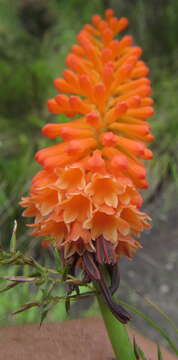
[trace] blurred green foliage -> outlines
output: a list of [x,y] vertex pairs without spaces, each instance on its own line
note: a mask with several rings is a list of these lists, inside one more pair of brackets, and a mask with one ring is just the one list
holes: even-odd
[[[21,308],[23,304],[29,303],[31,299],[31,301],[36,302],[40,301],[42,297],[43,291],[46,291],[46,284],[38,289],[34,286],[31,286],[27,283],[22,286],[18,286],[7,291],[1,295],[0,318],[1,325],[15,324],[40,322],[41,314],[38,307],[32,307],[29,311],[25,311],[13,316],[12,313],[16,311]],[[68,318],[68,314],[66,312],[65,303],[66,302],[62,301],[55,304],[52,311],[48,315],[48,321],[62,321]],[[0,268],[0,277],[4,276],[4,274],[9,277],[16,276],[18,273],[18,267],[16,270],[12,267],[7,267],[3,268],[5,269]],[[64,293],[63,288],[58,288],[56,291],[57,296],[61,296],[65,294]],[[27,265],[24,269],[24,276],[28,276],[29,269]],[[4,282],[1,279],[1,284]],[[12,295],[13,297],[13,303],[12,300]],[[1,289],[3,286],[1,285]]]
[[[40,129],[47,121],[65,120],[65,117],[54,117],[49,114],[46,107],[46,100],[55,94],[53,87],[53,79],[63,71],[65,64],[65,57],[74,41],[76,34],[84,23],[89,22],[91,17],[94,13],[102,13],[106,7],[111,7],[116,10],[118,16],[128,16],[130,23],[128,32],[134,35],[137,43],[143,47],[144,51],[143,57],[151,68],[151,77],[153,82],[154,94],[156,105],[156,116],[151,120],[156,140],[153,145],[155,152],[155,157],[150,168],[153,180],[156,184],[165,180],[177,182],[178,174],[177,167],[178,127],[177,123],[178,111],[177,103],[178,85],[177,41],[178,27],[178,2],[174,0],[165,1],[161,0],[154,1],[138,0],[92,0],[88,2],[81,0],[72,0],[68,1],[60,0],[20,0],[16,1],[8,0],[0,0],[0,86],[1,90],[0,103],[0,148],[1,152],[0,163],[0,222],[1,228],[0,241],[3,247],[8,247],[14,219],[18,220],[18,245],[21,249],[35,253],[37,258],[41,256],[36,240],[30,240],[24,226],[24,221],[21,217],[21,211],[18,202],[27,189],[31,178],[38,168],[33,159],[34,151],[51,143],[40,135]],[[10,300],[9,294],[0,308],[0,318],[2,309]],[[18,295],[14,289],[14,302],[18,301]],[[30,319],[24,317],[24,321],[33,321],[33,313]]]

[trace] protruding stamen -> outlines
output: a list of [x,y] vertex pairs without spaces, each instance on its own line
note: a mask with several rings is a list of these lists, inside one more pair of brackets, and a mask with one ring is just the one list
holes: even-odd
[[98,128],[101,124],[101,120],[100,119],[99,114],[94,111],[92,112],[91,112],[86,115],[86,119],[87,123],[94,127]]
[[96,106],[97,106],[99,111],[102,113],[103,113],[106,99],[106,89],[104,85],[105,84],[100,83],[98,84],[96,84],[94,88],[94,93]]
[[93,172],[101,172],[105,170],[105,162],[102,157],[101,154],[102,153],[98,150],[94,151],[92,156],[88,159],[87,164],[87,169]]
[[114,16],[114,10],[112,9],[106,9],[105,12],[105,16],[107,20],[108,20]]
[[103,63],[106,63],[112,60],[113,58],[113,53],[111,49],[109,48],[104,48],[103,50],[102,48],[101,55]]
[[126,156],[122,155],[115,155],[111,161],[111,167],[115,170],[120,171],[118,172],[127,170],[128,166],[128,162]]
[[72,156],[77,154],[81,154],[84,153],[92,148],[94,148],[96,145],[96,141],[92,138],[85,138],[87,139],[79,140],[71,140],[66,147],[65,150],[66,151],[68,155]]
[[102,134],[100,138],[102,142],[103,145],[106,146],[116,146],[117,142],[118,142],[118,138],[114,133],[110,132],[105,132],[107,133]]
[[93,257],[94,256],[86,251],[83,255],[83,261],[84,269],[88,275],[91,280],[94,281],[100,281],[101,277],[100,278],[100,273],[94,261]]
[[102,74],[102,77],[105,85],[107,89],[110,89],[111,84],[112,84],[114,73],[114,67],[112,62],[110,61],[111,62],[107,62],[104,67]]
[[114,265],[116,262],[117,261],[115,255],[113,245],[108,241],[103,238],[103,236],[101,236],[96,239],[96,257],[99,264],[105,264],[103,263],[110,264]]
[[69,103],[71,107],[71,109],[77,112],[82,114],[86,114],[90,112],[92,109],[91,105],[87,104],[80,98],[76,96],[71,96],[69,100]]

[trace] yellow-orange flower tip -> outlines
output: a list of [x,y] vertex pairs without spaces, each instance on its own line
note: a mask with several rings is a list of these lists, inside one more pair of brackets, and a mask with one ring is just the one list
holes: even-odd
[[[154,139],[146,119],[153,115],[150,81],[147,76],[149,69],[140,58],[142,51],[140,47],[133,45],[133,39],[131,35],[120,36],[120,32],[127,28],[128,22],[127,18],[116,19],[113,9],[107,9],[104,21],[98,15],[92,16],[92,24],[85,25],[77,36],[78,44],[73,46],[66,60],[68,68],[64,70],[63,76],[56,79],[54,84],[59,94],[48,100],[48,110],[54,114],[64,114],[68,117],[74,119],[64,123],[53,123],[45,125],[42,130],[43,135],[53,139],[60,137],[63,141],[38,151],[35,156],[36,161],[42,165],[43,169],[33,178],[29,196],[22,199],[21,204],[25,209],[24,216],[31,216],[35,218],[33,235],[42,237],[42,246],[46,247],[50,244],[52,239],[63,254],[64,263],[78,264],[84,271],[89,280],[95,280],[100,281],[101,289],[114,314],[122,322],[128,321],[128,316],[120,313],[109,299],[109,294],[99,269],[99,264],[105,264],[110,274],[112,283],[117,260],[122,256],[132,257],[135,251],[142,246],[136,239],[145,228],[149,228],[150,217],[138,210],[142,204],[142,198],[137,189],[146,189],[148,186],[144,161],[152,158],[152,151],[145,146]],[[119,33],[118,39],[113,38]]]

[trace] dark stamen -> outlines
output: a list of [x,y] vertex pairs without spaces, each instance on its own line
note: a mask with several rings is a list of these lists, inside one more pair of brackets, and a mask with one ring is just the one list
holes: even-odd
[[103,236],[101,236],[96,239],[96,257],[99,264],[104,264],[102,263],[110,264],[114,264],[116,263],[116,259],[113,247],[111,243],[109,241],[105,240]]
[[109,306],[110,309],[114,316],[122,323],[127,323],[131,318],[130,314],[120,305],[116,303],[112,300],[111,294],[107,285],[104,278],[103,277],[100,273],[101,279],[99,282],[100,288],[105,300]]
[[83,277],[82,282],[83,284],[87,284],[91,282],[91,280],[89,276],[85,271]]
[[[78,258],[78,254],[74,254],[71,258],[70,256],[70,262],[67,264],[69,265],[68,274],[75,277],[76,261],[77,263]],[[75,289],[76,291],[76,292],[79,296],[80,290],[79,292],[79,288],[76,284],[70,283],[67,286],[67,295],[70,295]]]
[[100,273],[95,263],[93,258],[93,254],[90,253],[86,251],[83,255],[83,261],[84,269],[88,275],[91,280],[94,281],[99,281],[100,279]]
[[119,287],[120,281],[120,275],[119,271],[118,264],[114,264],[114,265],[107,264],[106,267],[108,272],[110,276],[111,284],[109,288],[111,295],[112,295],[116,292]]

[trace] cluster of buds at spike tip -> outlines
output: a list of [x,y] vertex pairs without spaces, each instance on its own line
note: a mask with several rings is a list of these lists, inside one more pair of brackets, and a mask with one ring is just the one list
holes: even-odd
[[[126,323],[129,318],[128,314],[112,303],[111,292],[116,289],[117,279],[116,265],[120,256],[126,256],[130,258],[141,245],[134,237],[139,237],[141,231],[149,227],[149,216],[139,210],[143,200],[138,190],[148,188],[144,161],[152,158],[152,152],[146,145],[154,139],[146,119],[153,115],[150,81],[147,76],[149,69],[140,58],[142,52],[141,48],[133,44],[133,38],[128,35],[121,37],[120,32],[126,28],[129,21],[125,18],[116,19],[112,10],[107,9],[104,21],[97,15],[93,16],[91,25],[85,25],[77,37],[78,44],[74,45],[66,59],[67,69],[63,71],[63,76],[55,80],[54,85],[59,93],[53,98],[48,101],[48,110],[54,114],[63,114],[74,119],[66,123],[53,123],[45,125],[42,130],[42,134],[52,139],[60,137],[63,141],[37,152],[35,159],[44,168],[33,178],[29,197],[23,198],[21,204],[25,209],[23,215],[35,217],[33,235],[43,237],[42,246],[48,246],[53,241],[61,252],[64,263],[69,264],[73,274],[76,267],[80,267],[84,272],[86,281],[98,281],[106,300],[110,306],[113,313],[121,321]],[[111,289],[107,286],[102,273],[103,263],[107,269],[111,279]],[[46,242],[45,238],[51,239]],[[118,38],[114,39],[117,34]]]

